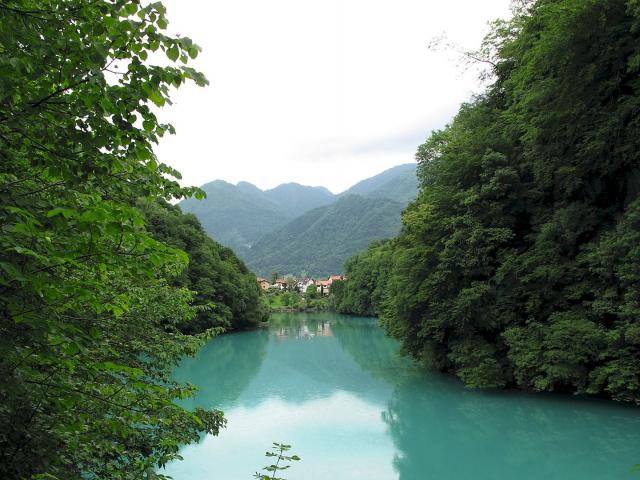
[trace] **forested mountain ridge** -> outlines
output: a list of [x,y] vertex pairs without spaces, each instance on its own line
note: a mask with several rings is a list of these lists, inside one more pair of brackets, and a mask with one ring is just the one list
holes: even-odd
[[401,202],[407,203],[412,200],[417,196],[418,188],[416,176],[416,169],[417,165],[414,163],[410,163],[397,166],[387,170],[373,177],[361,181],[338,195],[338,197],[343,197],[349,195],[359,195],[367,197],[384,198]]
[[454,373],[470,387],[511,387],[606,396],[622,401],[640,402],[640,250],[640,116],[640,10],[635,3],[624,1],[542,0],[521,4],[512,21],[495,24],[480,53],[492,66],[493,81],[484,94],[462,107],[453,122],[418,148],[420,194],[404,213],[402,233],[390,243],[373,246],[347,263],[348,281],[335,290],[339,311],[379,313],[388,332],[402,341],[405,351],[440,370]]
[[311,187],[305,186],[295,183],[285,183],[264,192],[265,196],[270,200],[275,203],[285,212],[291,217],[294,218],[314,208],[330,204],[335,200],[333,195],[330,191],[323,187]]
[[217,241],[231,248],[240,255],[267,232],[285,224],[291,219],[290,215],[276,203],[267,198],[261,190],[251,184],[243,182],[235,186],[222,180],[218,180],[201,186],[207,197],[204,201],[193,198],[184,200],[180,204],[181,209],[186,212],[195,214],[208,234]]
[[314,209],[297,218],[283,227],[267,235],[249,250],[246,259],[249,266],[262,276],[270,276],[272,272],[299,274],[303,272],[313,276],[324,276],[341,272],[344,261],[356,252],[365,248],[371,241],[394,236],[400,231],[400,215],[406,204],[383,198],[368,198],[356,195],[348,195],[328,206]]
[[[398,203],[404,206],[417,195],[416,163],[410,163],[394,167],[358,183],[341,194],[335,195],[325,188],[304,186],[294,183],[282,184],[272,189],[263,191],[249,182],[241,182],[235,185],[219,180],[202,185],[208,197],[204,200],[188,199],[179,204],[182,209],[197,216],[208,234],[217,241],[231,248],[253,268],[263,275],[269,275],[274,271],[296,274],[305,271],[314,275],[342,272],[342,261],[372,241],[396,234],[399,228]],[[354,218],[345,203],[333,208],[339,201],[353,195],[364,197],[373,210],[371,214],[362,213],[361,218]],[[311,247],[311,235],[324,239],[313,254]],[[322,221],[316,227],[310,219],[322,217]],[[339,232],[337,236],[329,238],[327,232]],[[339,212],[344,212],[345,218],[339,219]],[[372,223],[365,228],[363,221]],[[327,249],[330,244],[333,252]]]
[[233,249],[236,253],[243,255],[248,248],[267,233],[284,225],[295,217],[313,208],[325,205],[334,201],[333,194],[322,187],[309,187],[293,183],[283,184],[265,192],[249,182],[239,182],[236,186],[219,179],[201,186],[207,197],[202,200],[191,198],[183,201],[179,204],[183,211],[195,214],[200,220],[206,232],[217,241]]

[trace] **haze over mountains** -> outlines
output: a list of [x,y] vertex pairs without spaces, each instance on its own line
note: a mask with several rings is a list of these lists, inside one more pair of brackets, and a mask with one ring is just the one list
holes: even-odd
[[365,248],[371,241],[396,235],[400,228],[400,214],[404,208],[417,194],[416,163],[397,166],[356,184],[344,192],[336,195],[323,187],[311,187],[289,182],[264,191],[246,181],[234,185],[219,179],[201,186],[208,196],[202,201],[188,199],[180,203],[182,210],[196,215],[209,235],[219,242],[233,249],[259,275],[270,276],[273,271],[282,275],[306,273],[317,276],[341,272],[343,262],[353,254]]

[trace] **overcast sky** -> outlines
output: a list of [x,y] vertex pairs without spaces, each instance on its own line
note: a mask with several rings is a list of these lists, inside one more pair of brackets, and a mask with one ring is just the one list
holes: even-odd
[[445,32],[448,39],[466,49],[475,49],[488,30],[488,21],[509,15],[509,0],[163,0],[168,9],[169,32],[189,36],[204,49],[192,65],[207,75],[211,85],[203,89],[188,84],[174,94],[174,105],[162,109],[160,119],[175,124],[176,136],[165,136],[156,150],[160,160],[182,171],[184,185],[199,185],[219,178],[231,182],[248,181],[264,189],[288,182],[325,186],[336,194],[360,180],[396,165],[412,161],[417,146],[425,140],[433,129],[441,128],[453,117],[460,103],[482,90],[475,71],[465,70],[454,53],[429,50],[431,40]]

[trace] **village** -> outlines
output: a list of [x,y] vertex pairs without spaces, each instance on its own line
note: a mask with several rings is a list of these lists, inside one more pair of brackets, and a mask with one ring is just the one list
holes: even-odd
[[330,275],[327,279],[323,280],[315,279],[309,277],[297,278],[290,276],[283,278],[275,278],[272,284],[268,279],[260,277],[256,277],[257,282],[263,291],[286,291],[306,294],[310,288],[314,288],[317,294],[324,295],[329,295],[332,283],[336,281],[344,281],[348,278],[343,275]]

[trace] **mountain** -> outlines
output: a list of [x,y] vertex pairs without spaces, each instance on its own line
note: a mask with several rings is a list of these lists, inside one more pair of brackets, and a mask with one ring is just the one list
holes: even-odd
[[293,217],[288,214],[276,203],[265,197],[264,192],[253,185],[246,182],[242,182],[235,186],[220,179],[200,187],[207,193],[207,198],[201,201],[191,198],[179,203],[182,210],[186,213],[192,213],[197,216],[206,232],[218,242],[231,248],[241,257],[254,243],[268,232],[285,224]]
[[270,190],[263,191],[251,183],[241,182],[236,185],[218,179],[200,187],[207,193],[207,198],[203,200],[187,199],[179,204],[183,212],[196,214],[206,232],[217,241],[231,248],[238,254],[242,256],[253,244],[267,233],[282,226],[297,216],[313,208],[325,205],[334,201],[334,195],[323,187],[310,187],[292,183],[284,184]]
[[220,243],[231,248],[260,274],[267,276],[276,270],[281,273],[299,273],[304,270],[314,275],[341,272],[343,260],[367,246],[370,241],[396,235],[400,224],[400,212],[417,194],[416,163],[394,167],[358,183],[339,195],[335,195],[325,188],[306,186],[295,183],[286,183],[265,191],[248,182],[239,182],[236,186],[219,179],[201,186],[208,196],[203,200],[187,199],[179,204],[183,211],[197,216],[208,235]]
[[418,190],[416,174],[417,165],[413,163],[396,166],[373,177],[364,180],[356,184],[344,192],[338,195],[340,197],[351,195],[359,195],[368,197],[385,198],[401,202],[407,203],[416,197]]
[[327,205],[335,201],[335,195],[323,187],[313,187],[305,186],[295,183],[286,183],[264,192],[264,195],[270,200],[278,205],[284,212],[292,217],[296,217],[316,207]]
[[384,198],[373,198],[356,195],[349,195],[340,198],[333,204],[311,210],[261,239],[246,253],[245,258],[250,268],[262,276],[270,276],[274,271],[280,274],[299,274],[304,271],[313,276],[325,276],[342,271],[344,261],[355,253],[366,248],[371,241],[394,236],[400,231],[400,215],[406,204]]

